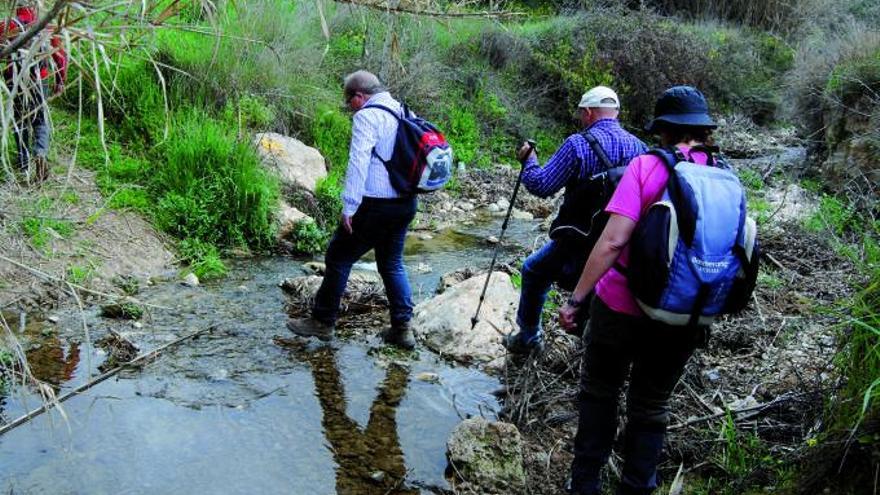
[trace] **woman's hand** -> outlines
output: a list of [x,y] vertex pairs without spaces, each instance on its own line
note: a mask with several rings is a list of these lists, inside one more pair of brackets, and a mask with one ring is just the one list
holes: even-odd
[[566,330],[572,330],[576,328],[577,324],[576,320],[580,308],[567,303],[559,309],[559,317],[560,325]]

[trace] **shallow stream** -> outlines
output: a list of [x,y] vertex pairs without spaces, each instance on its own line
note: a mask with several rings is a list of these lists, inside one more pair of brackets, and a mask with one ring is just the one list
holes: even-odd
[[[45,316],[52,321],[30,317],[24,330],[35,345],[27,354],[35,376],[54,385],[59,396],[94,377],[106,353],[85,343],[83,321],[88,325],[92,341],[113,329],[135,343],[142,353],[209,325],[216,329],[171,348],[139,369],[126,371],[63,404],[64,416],[54,410],[0,437],[0,490],[4,493],[237,493],[354,494],[433,493],[447,489],[445,445],[450,432],[463,417],[478,415],[494,418],[499,405],[491,392],[500,387],[497,378],[446,362],[423,348],[413,358],[389,351],[373,334],[321,344],[278,345],[274,337],[292,338],[285,326],[284,295],[277,285],[282,278],[303,273],[302,262],[280,257],[234,261],[226,279],[192,288],[169,282],[142,288],[139,299],[171,309],[151,309],[141,324],[99,317],[98,308],[63,310]],[[499,232],[499,218],[464,227],[407,240],[406,260],[417,301],[431,296],[442,274],[468,265],[486,266],[493,252],[484,239]],[[0,411],[8,422],[41,404],[34,390],[18,390],[0,401]],[[511,249],[529,248],[537,234],[536,222],[514,222],[508,231]]]

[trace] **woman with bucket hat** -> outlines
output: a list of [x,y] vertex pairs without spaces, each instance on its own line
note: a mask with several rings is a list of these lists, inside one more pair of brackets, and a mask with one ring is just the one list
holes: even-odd
[[[606,209],[610,218],[583,271],[571,298],[559,312],[562,327],[574,327],[579,310],[589,302],[591,316],[585,336],[579,395],[579,420],[568,492],[580,495],[601,494],[600,471],[610,455],[618,423],[618,397],[625,380],[629,377],[626,404],[627,421],[623,442],[623,466],[618,494],[651,494],[658,485],[657,467],[662,450],[668,418],[670,396],[695,348],[705,339],[705,326],[673,326],[647,317],[631,293],[625,274],[629,261],[629,244],[637,225],[649,206],[660,199],[666,188],[669,173],[662,159],[654,154],[644,154],[632,160]],[[656,102],[654,118],[645,129],[659,136],[662,148],[674,147],[689,161],[703,165],[713,158],[705,145],[716,125],[709,115],[707,101],[696,88],[677,85],[665,91]],[[585,299],[595,289],[596,295],[591,302]]]

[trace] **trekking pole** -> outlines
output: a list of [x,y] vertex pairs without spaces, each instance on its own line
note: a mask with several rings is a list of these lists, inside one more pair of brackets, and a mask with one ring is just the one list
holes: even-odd
[[[525,158],[521,163],[521,168],[510,199],[508,208],[502,225],[500,234],[493,253],[486,279],[479,300],[475,314],[471,319],[472,331],[479,321],[479,315],[481,308],[496,261],[499,249],[502,243],[506,231],[517,194],[520,187],[525,166]],[[526,160],[537,143],[530,139],[526,141],[528,146],[528,150],[526,154]]]

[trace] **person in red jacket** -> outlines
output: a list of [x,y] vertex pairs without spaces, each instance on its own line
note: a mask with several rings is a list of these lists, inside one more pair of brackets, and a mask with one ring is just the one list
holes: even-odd
[[[17,165],[24,174],[33,165],[36,181],[45,180],[48,176],[47,157],[51,132],[49,124],[47,100],[51,78],[53,95],[59,94],[63,89],[67,71],[67,56],[59,36],[45,32],[35,34],[5,59],[4,77],[7,89],[14,100],[14,120],[12,128],[17,148]],[[15,15],[0,25],[0,47],[8,46],[26,33],[32,24],[38,21],[37,7],[33,5],[15,7]]]

